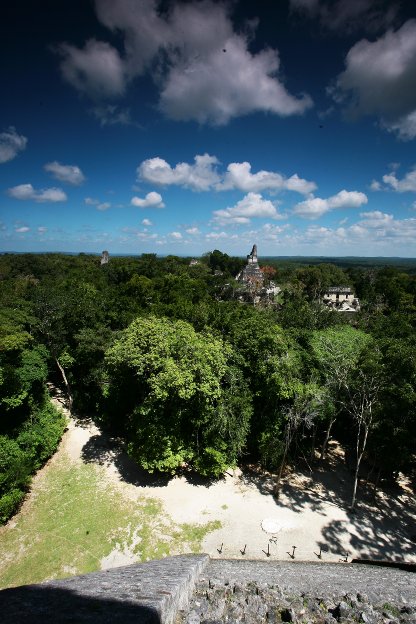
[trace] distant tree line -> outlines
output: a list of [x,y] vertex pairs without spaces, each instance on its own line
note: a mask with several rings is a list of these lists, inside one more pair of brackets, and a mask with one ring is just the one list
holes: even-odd
[[[360,474],[365,474],[377,488],[382,479],[395,479],[400,471],[414,471],[416,439],[416,276],[395,267],[351,266],[346,269],[332,264],[301,265],[267,260],[267,271],[282,288],[278,305],[262,309],[233,300],[222,301],[221,294],[245,263],[215,249],[192,266],[187,258],[146,254],[139,257],[113,257],[102,267],[96,255],[28,254],[0,256],[0,520],[4,522],[16,510],[24,496],[32,474],[52,454],[63,432],[64,420],[50,405],[46,389],[46,380],[61,386],[74,412],[93,416],[101,425],[125,438],[128,453],[146,470],[170,472],[192,469],[205,476],[217,477],[240,461],[258,462],[276,474],[275,495],[279,494],[281,479],[288,464],[323,460],[331,437],[337,437],[353,460],[354,487],[350,502],[355,506]],[[325,308],[319,299],[330,285],[351,285],[361,301],[361,311],[351,318]]]

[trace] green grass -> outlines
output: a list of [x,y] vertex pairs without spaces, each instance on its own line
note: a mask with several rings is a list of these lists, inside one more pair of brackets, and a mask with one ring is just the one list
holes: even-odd
[[400,615],[400,611],[396,606],[391,604],[387,602],[383,604],[383,610],[389,613],[394,617],[399,617]]
[[49,467],[35,487],[35,495],[9,525],[0,529],[0,588],[37,582],[50,578],[57,578],[99,570],[101,558],[108,556],[117,546],[121,551],[127,546],[142,561],[180,552],[199,552],[203,538],[209,532],[220,527],[221,523],[217,521],[210,522],[204,525],[176,524],[163,512],[162,504],[156,499],[144,497],[137,502],[126,498],[116,487],[105,482],[101,469],[91,464],[67,464],[61,460]]

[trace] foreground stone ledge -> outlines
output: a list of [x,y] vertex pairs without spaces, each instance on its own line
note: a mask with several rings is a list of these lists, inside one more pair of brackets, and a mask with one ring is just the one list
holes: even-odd
[[310,563],[243,560],[210,560],[208,555],[183,555],[60,580],[8,589],[0,591],[0,624],[88,623],[93,624],[115,623],[162,624],[216,624],[221,622],[254,624],[277,622],[288,622],[322,624],[416,624],[416,573],[408,571],[379,566],[339,563]]
[[186,608],[200,574],[209,561],[208,555],[183,555],[139,564],[126,566],[56,581],[49,581],[36,585],[29,585],[0,591],[0,620],[1,624],[90,623],[107,623],[172,624],[178,611]]

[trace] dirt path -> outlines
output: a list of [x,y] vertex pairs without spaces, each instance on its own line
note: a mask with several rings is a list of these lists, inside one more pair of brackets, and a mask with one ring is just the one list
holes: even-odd
[[[236,557],[265,558],[268,551],[273,559],[289,559],[295,545],[295,559],[316,561],[320,553],[323,560],[336,561],[342,558],[368,558],[416,561],[416,506],[412,491],[404,486],[389,494],[378,494],[375,504],[361,502],[355,515],[349,512],[348,503],[352,483],[340,449],[334,442],[330,448],[330,460],[324,468],[311,474],[293,474],[285,479],[278,504],[271,495],[272,485],[271,477],[237,469],[219,481],[211,483],[192,481],[183,476],[165,479],[145,474],[130,460],[116,442],[105,437],[93,423],[77,422],[71,419],[62,447],[75,461],[95,462],[104,467],[106,477],[133,500],[145,496],[159,499],[174,522],[200,524],[212,520],[221,520],[222,528],[208,534],[203,541],[203,550],[213,557]],[[265,532],[268,523],[274,533]]]
[[[53,470],[53,463],[65,457],[76,463],[93,464],[101,467],[102,478],[131,500],[138,501],[146,497],[161,501],[164,510],[174,523],[203,525],[212,520],[220,520],[222,527],[207,534],[201,548],[213,557],[241,557],[265,559],[290,559],[293,554],[297,560],[317,561],[320,555],[323,561],[338,561],[343,558],[368,558],[416,561],[416,507],[412,491],[404,485],[395,492],[378,496],[375,504],[360,503],[357,513],[353,515],[347,510],[351,486],[351,478],[345,467],[341,451],[336,444],[332,444],[329,455],[330,461],[324,468],[311,474],[296,473],[289,476],[284,481],[280,498],[277,504],[272,495],[272,477],[247,470],[236,470],[225,475],[224,479],[211,483],[184,477],[166,478],[149,475],[140,470],[125,454],[119,441],[107,438],[91,421],[69,418],[68,428],[54,457],[35,477],[32,490],[33,497],[45,471]],[[132,548],[119,545],[101,563],[102,569],[137,561]],[[133,531],[140,540],[140,527],[132,527]],[[58,394],[53,400],[59,405],[63,402]]]

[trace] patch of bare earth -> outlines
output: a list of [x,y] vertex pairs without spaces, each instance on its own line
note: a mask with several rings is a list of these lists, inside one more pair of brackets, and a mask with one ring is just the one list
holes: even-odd
[[[149,475],[140,470],[125,454],[121,442],[107,437],[91,422],[69,418],[68,428],[56,454],[35,477],[31,494],[23,507],[22,514],[42,483],[42,475],[53,468],[54,462],[65,456],[68,461],[90,463],[100,466],[103,482],[110,483],[133,501],[147,497],[160,500],[164,510],[174,523],[205,524],[212,519],[221,521],[221,528],[207,534],[201,548],[213,557],[287,559],[337,561],[341,559],[364,558],[416,561],[414,537],[416,533],[416,514],[414,494],[404,476],[399,486],[400,492],[379,492],[373,500],[367,495],[360,502],[354,514],[349,511],[349,498],[352,487],[352,476],[345,466],[342,449],[335,443],[330,444],[327,461],[322,466],[309,471],[289,472],[284,478],[278,501],[272,496],[273,475],[249,467],[228,472],[223,479],[214,482],[204,481],[187,475],[170,478]],[[134,540],[140,540],[140,531],[132,526],[133,536],[129,547],[120,543],[101,563],[102,569],[134,562]],[[273,532],[263,530],[262,526],[276,528]]]

